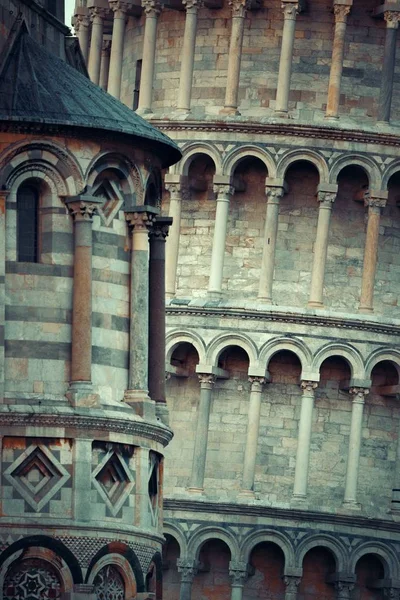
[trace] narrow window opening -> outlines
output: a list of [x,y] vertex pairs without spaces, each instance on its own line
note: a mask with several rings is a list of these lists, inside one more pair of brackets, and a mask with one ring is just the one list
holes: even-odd
[[138,108],[139,102],[140,87],[142,68],[142,60],[137,60],[136,63],[135,82],[134,86],[133,101],[133,110],[136,110]]
[[17,197],[17,260],[20,262],[38,262],[39,255],[38,246],[38,227],[39,221],[38,217],[39,197],[37,190],[33,187],[28,185],[24,185],[18,190]]

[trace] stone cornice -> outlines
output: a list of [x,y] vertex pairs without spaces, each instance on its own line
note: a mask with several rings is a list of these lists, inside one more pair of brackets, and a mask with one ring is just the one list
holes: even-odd
[[210,513],[227,516],[232,515],[239,515],[243,518],[249,516],[258,518],[263,517],[277,520],[281,519],[285,521],[291,520],[296,521],[326,524],[332,524],[354,528],[359,528],[365,531],[372,529],[382,531],[400,532],[400,522],[382,519],[365,517],[355,514],[348,514],[326,513],[309,510],[293,508],[285,508],[269,507],[256,504],[252,505],[217,502],[176,499],[164,498],[163,506],[165,511],[184,511],[188,519],[188,512],[208,514]]
[[207,121],[203,122],[193,121],[169,121],[158,119],[151,119],[150,123],[163,131],[187,131],[225,133],[248,133],[248,134],[281,136],[300,137],[341,141],[358,142],[364,144],[376,144],[392,146],[400,146],[400,129],[398,134],[393,134],[385,132],[380,133],[351,129],[340,129],[338,128],[286,123],[265,123],[247,122],[243,123],[235,122],[219,122]]
[[167,315],[179,315],[213,317],[219,318],[224,317],[230,318],[236,317],[242,320],[257,320],[288,323],[311,326],[358,330],[391,335],[400,335],[400,322],[397,324],[381,323],[377,321],[367,320],[363,318],[347,318],[342,315],[333,316],[310,314],[306,314],[278,311],[261,311],[220,307],[202,307],[178,306],[170,305],[166,307]]
[[172,431],[155,423],[137,421],[120,418],[111,418],[107,416],[72,415],[60,414],[21,412],[8,412],[6,413],[0,413],[0,428],[5,428],[9,434],[11,427],[38,427],[43,431],[46,427],[53,431],[60,428],[70,428],[82,431],[82,430],[101,431],[124,434],[150,439],[165,446],[170,442],[173,436]]

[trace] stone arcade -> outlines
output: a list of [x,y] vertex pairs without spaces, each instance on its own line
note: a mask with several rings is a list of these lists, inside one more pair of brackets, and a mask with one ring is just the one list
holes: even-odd
[[[91,75],[96,82],[171,136],[183,151],[183,159],[165,173],[163,207],[174,220],[167,243],[167,398],[174,437],[166,452],[164,519],[164,596],[170,600],[284,600],[379,599],[400,596],[399,471],[399,304],[400,92],[395,60],[400,4],[394,0],[262,0],[169,0],[115,1],[87,0],[76,5],[75,18],[78,36],[91,64],[101,64]],[[103,45],[92,39],[101,19]]]

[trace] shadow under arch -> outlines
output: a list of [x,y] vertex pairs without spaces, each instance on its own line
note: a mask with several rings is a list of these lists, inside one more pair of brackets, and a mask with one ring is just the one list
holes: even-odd
[[0,555],[0,566],[4,563],[7,558],[19,550],[23,550],[32,546],[46,548],[51,550],[62,558],[69,568],[74,582],[76,584],[83,583],[82,571],[78,561],[71,551],[59,540],[48,536],[40,535],[32,535],[16,541],[5,549]]
[[266,529],[260,531],[254,532],[248,537],[244,541],[240,550],[241,556],[241,560],[244,562],[249,562],[252,550],[259,544],[265,542],[276,544],[283,552],[285,560],[285,569],[292,568],[295,566],[295,553],[291,541],[288,536],[278,531]]
[[248,158],[252,158],[259,159],[265,166],[267,170],[267,174],[268,178],[275,179],[276,177],[276,166],[273,158],[265,149],[250,144],[237,147],[230,152],[223,161],[222,168],[222,173],[230,177],[233,177],[234,171],[242,160]]
[[148,589],[148,576],[150,572],[151,565],[154,564],[156,569],[155,592],[155,600],[162,600],[163,595],[162,592],[162,584],[163,578],[162,574],[163,564],[162,557],[160,553],[156,552],[153,556],[149,564],[148,571],[146,578],[146,591],[152,591]]
[[284,337],[277,337],[279,338],[274,338],[266,342],[261,348],[259,354],[259,360],[260,364],[265,364],[267,370],[270,361],[274,355],[283,350],[291,352],[297,356],[301,364],[302,370],[302,375],[311,368],[312,357],[311,352],[307,346],[300,340],[296,338]]
[[377,190],[382,190],[382,177],[378,166],[370,157],[354,155],[349,155],[341,156],[334,161],[330,169],[329,176],[329,183],[336,184],[341,171],[347,167],[352,166],[360,167],[364,172],[368,179],[370,189]]
[[202,338],[197,334],[195,332],[182,330],[173,330],[168,332],[166,338],[166,363],[170,365],[172,354],[179,344],[188,343],[194,347],[199,357],[199,362],[204,364],[206,353],[205,344]]
[[291,150],[282,157],[277,166],[276,178],[284,180],[288,169],[297,162],[307,162],[313,165],[317,170],[319,174],[319,184],[325,184],[329,182],[329,170],[327,162],[323,155],[312,150],[302,149],[298,149],[294,150]]
[[202,547],[208,540],[217,539],[226,543],[231,553],[231,561],[236,561],[239,554],[239,549],[237,541],[232,534],[225,529],[209,526],[211,527],[202,528],[193,534],[188,543],[188,558],[193,558],[197,560]]
[[99,550],[90,562],[85,578],[85,582],[88,582],[92,571],[97,562],[103,557],[111,553],[118,554],[125,558],[130,565],[134,574],[136,581],[137,589],[137,593],[146,591],[145,588],[145,584],[142,569],[138,558],[134,551],[126,544],[122,542],[111,542]]
[[183,155],[181,160],[177,166],[177,172],[181,175],[188,176],[190,165],[197,156],[205,155],[209,157],[214,164],[216,175],[222,175],[222,163],[220,154],[217,148],[212,144],[205,142],[198,142],[194,143],[190,143],[182,148],[182,153]]
[[335,356],[339,356],[344,359],[345,359],[349,366],[351,373],[351,378],[365,380],[365,372],[363,359],[358,350],[347,344],[334,342],[320,348],[314,355],[312,365],[312,371],[318,373],[323,362],[328,358]]
[[218,366],[218,358],[224,350],[231,346],[238,346],[246,353],[249,359],[249,370],[257,364],[257,348],[253,341],[248,337],[242,334],[233,333],[231,334],[224,334],[213,339],[208,346],[206,357],[206,364],[209,364],[213,366]]
[[400,351],[394,349],[380,348],[371,353],[369,357],[367,358],[365,366],[366,377],[371,378],[372,371],[375,366],[381,362],[386,361],[390,362],[394,364],[400,376]]
[[163,529],[163,535],[169,535],[175,539],[179,547],[180,551],[180,558],[185,558],[187,554],[187,543],[183,531],[177,526],[171,523],[164,522]]
[[359,560],[365,555],[370,554],[377,556],[381,559],[385,575],[385,579],[388,578],[396,579],[399,577],[400,569],[399,560],[394,551],[383,543],[378,541],[367,541],[356,548],[350,556],[349,569],[349,573],[355,573],[356,567]]
[[309,537],[308,537],[301,542],[296,550],[295,559],[295,566],[301,568],[302,566],[305,555],[311,550],[318,547],[323,547],[331,552],[335,560],[337,572],[345,572],[348,562],[348,555],[345,547],[342,543],[332,536],[325,534],[315,534]]

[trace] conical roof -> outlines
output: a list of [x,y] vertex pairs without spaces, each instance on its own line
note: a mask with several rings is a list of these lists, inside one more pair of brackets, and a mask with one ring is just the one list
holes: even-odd
[[152,148],[161,158],[165,167],[178,161],[181,157],[180,151],[174,142],[123,104],[94,84],[86,77],[57,57],[51,54],[31,37],[23,21],[19,28],[7,45],[0,64],[0,121],[33,123],[113,131],[134,136],[153,143]]

